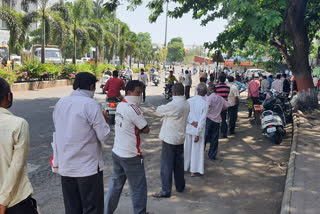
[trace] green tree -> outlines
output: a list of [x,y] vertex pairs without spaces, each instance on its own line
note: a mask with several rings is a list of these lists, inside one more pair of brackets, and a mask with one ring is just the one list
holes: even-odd
[[65,31],[64,30],[64,22],[63,17],[67,20],[69,19],[68,13],[66,13],[67,9],[64,5],[60,3],[54,4],[54,5],[50,7],[49,4],[49,0],[22,0],[21,4],[23,9],[28,12],[29,4],[34,4],[39,8],[37,11],[39,16],[41,20],[42,31],[41,46],[42,44],[41,51],[41,63],[45,63],[45,51],[46,39],[50,39],[49,38],[45,38],[50,36],[50,31],[53,26],[55,29],[55,35],[60,35],[60,39],[62,42],[63,40]]
[[71,18],[72,27],[73,35],[73,65],[74,63],[75,65],[77,56],[76,57],[77,44],[76,40],[80,41],[80,44],[82,48],[82,52],[83,52],[88,43],[89,39],[89,35],[84,26],[86,26],[84,24],[86,20],[86,18],[90,17],[90,16],[92,12],[92,2],[89,0],[78,0],[76,1],[71,3],[70,1],[68,4],[69,11]]
[[0,7],[0,19],[5,23],[8,28],[10,35],[9,41],[8,42],[9,50],[9,54],[14,53],[19,54],[24,45],[26,39],[27,33],[26,33],[28,29],[33,22],[37,18],[38,14],[34,12],[32,13],[28,13],[24,15],[21,13],[19,13],[12,9],[7,7]]
[[168,49],[167,60],[170,62],[181,62],[184,60],[185,52],[183,41],[181,37],[176,37],[178,38],[172,38],[168,44]]
[[[226,30],[220,34],[215,42],[205,44],[207,47],[212,48],[227,50],[231,48],[235,45],[241,50],[249,37],[253,37],[255,41],[259,41],[264,42],[269,41],[270,45],[275,47],[282,55],[295,77],[299,91],[297,106],[298,109],[312,109],[318,107],[317,95],[312,83],[311,69],[309,65],[309,54],[310,44],[320,26],[320,0],[271,0],[267,1],[263,0],[221,0],[209,1],[201,0],[197,1],[189,0],[170,0],[180,4],[173,11],[169,11],[169,15],[173,17],[178,18],[191,11],[194,19],[201,19],[203,25],[218,18],[228,19],[228,26]],[[150,20],[155,21],[160,14],[164,11],[163,5],[168,0],[152,0],[148,5],[151,10]]]

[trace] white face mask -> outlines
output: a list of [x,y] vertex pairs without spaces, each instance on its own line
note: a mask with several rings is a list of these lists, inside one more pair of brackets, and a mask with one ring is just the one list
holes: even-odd
[[126,96],[125,99],[129,102],[127,103],[131,103],[139,107],[140,107],[140,106],[142,102],[142,96]]

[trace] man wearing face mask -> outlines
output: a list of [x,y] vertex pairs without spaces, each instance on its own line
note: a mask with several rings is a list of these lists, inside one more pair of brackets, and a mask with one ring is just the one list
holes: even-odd
[[128,178],[131,194],[131,198],[133,206],[133,213],[138,214],[146,214],[147,194],[147,186],[144,165],[144,159],[140,148],[141,142],[140,133],[146,134],[150,132],[147,122],[144,117],[140,108],[141,101],[144,84],[138,80],[128,81],[126,88],[126,95],[122,102],[117,106],[115,130],[115,137],[112,156],[113,164],[113,169],[108,192],[106,196],[104,214],[112,214],[116,210],[123,187]]
[[61,181],[65,207],[65,213],[72,214],[102,214],[104,209],[104,198],[103,173],[102,171],[104,166],[102,152],[103,146],[107,141],[110,129],[106,121],[108,118],[107,114],[93,97],[97,80],[93,74],[86,72],[77,73],[73,87],[74,91],[70,95],[59,100],[55,107],[53,114],[53,120],[55,128],[55,133],[53,133],[53,156],[51,162],[53,170],[61,175]]
[[13,96],[11,92],[9,84],[2,78],[0,78],[0,214],[20,214],[24,213],[33,214],[37,214],[36,205],[36,201],[31,196],[33,193],[33,189],[27,175],[27,159],[29,148],[29,126],[26,120],[22,118],[14,116],[8,109],[10,108],[13,102]]
[[156,111],[161,116],[163,116],[163,121],[159,137],[163,141],[162,145],[161,164],[161,176],[162,190],[158,193],[154,194],[153,197],[158,198],[167,198],[171,196],[172,184],[172,174],[174,174],[175,184],[177,192],[183,192],[185,187],[184,170],[184,142],[186,134],[186,129],[188,117],[190,110],[190,106],[186,99],[184,95],[184,87],[182,83],[178,83],[173,86],[172,90],[173,94],[173,101],[165,105],[159,106]]

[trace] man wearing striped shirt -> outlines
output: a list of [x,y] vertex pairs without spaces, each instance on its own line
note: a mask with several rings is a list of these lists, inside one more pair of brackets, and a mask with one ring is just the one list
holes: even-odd
[[[219,82],[215,87],[215,93],[219,96],[223,97],[227,102],[228,100],[228,96],[230,92],[230,88],[229,86],[225,84],[226,78],[226,76],[222,74],[219,77]],[[221,112],[221,128],[222,138],[227,138],[228,125],[226,119],[227,121],[227,110],[225,110]]]

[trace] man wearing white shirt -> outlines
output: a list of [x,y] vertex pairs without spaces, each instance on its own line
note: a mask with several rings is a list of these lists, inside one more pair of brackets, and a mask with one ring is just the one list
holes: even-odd
[[239,90],[238,86],[234,83],[234,78],[233,76],[229,76],[228,79],[230,88],[230,92],[228,96],[228,101],[230,105],[229,109],[228,107],[229,123],[229,130],[230,134],[235,134],[236,120],[237,122],[238,115],[239,97],[240,97]]
[[283,91],[283,82],[280,78],[282,77],[280,76],[282,75],[278,74],[277,73],[276,80],[272,82],[271,89],[272,91],[273,89],[277,92],[275,93],[282,93]]
[[126,72],[124,73],[130,77],[130,80],[132,80],[132,77],[133,73],[132,68],[131,70],[129,66],[128,65]]
[[53,114],[53,120],[55,128],[55,132],[53,135],[53,157],[51,163],[53,168],[61,175],[61,179],[65,208],[65,213],[72,214],[102,214],[104,209],[103,201],[104,197],[103,186],[103,173],[102,171],[104,166],[102,154],[103,145],[107,142],[110,129],[106,121],[108,115],[102,109],[98,102],[93,99],[97,78],[93,75],[86,72],[77,73],[73,87],[74,91],[70,95],[59,100],[55,107]]
[[133,214],[146,214],[147,196],[147,186],[144,165],[144,160],[142,152],[140,148],[141,142],[140,133],[148,134],[150,130],[140,108],[142,91],[143,89],[143,83],[137,80],[133,80],[128,82],[126,86],[126,96],[123,101],[117,106],[115,130],[115,137],[112,156],[112,162],[113,168],[108,191],[105,202],[105,209],[104,214],[112,214],[116,210],[123,187],[127,179],[128,179],[133,207]]
[[159,106],[156,111],[160,116],[163,116],[163,121],[159,137],[163,142],[162,146],[161,161],[161,176],[162,190],[158,193],[154,194],[153,197],[160,198],[167,198],[171,196],[172,184],[172,174],[174,174],[175,184],[177,192],[183,192],[185,187],[184,172],[184,160],[183,156],[184,152],[184,143],[186,132],[186,128],[190,107],[184,96],[184,86],[180,83],[178,83],[173,86],[172,90],[173,96],[173,100],[169,103],[165,105]]
[[203,175],[204,173],[204,155],[205,135],[205,131],[206,121],[208,109],[208,104],[206,101],[205,95],[207,94],[207,88],[205,83],[200,83],[197,87],[198,93],[199,94],[187,100],[190,106],[190,112],[188,116],[188,123],[186,129],[186,136],[184,144],[184,171],[190,170],[192,177],[196,176],[200,174]]
[[141,72],[138,76],[138,80],[144,84],[143,91],[143,102],[145,102],[146,96],[146,88],[148,84],[148,76],[144,73],[144,69],[141,69]]

